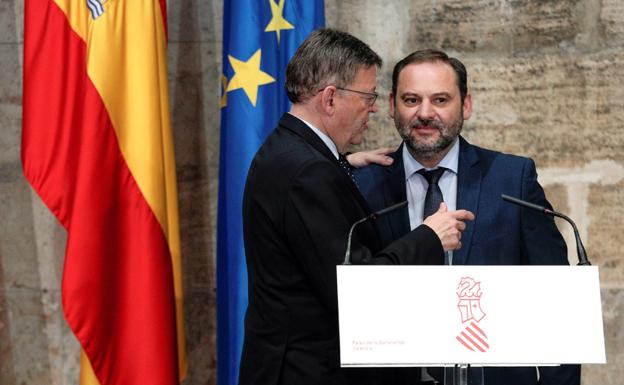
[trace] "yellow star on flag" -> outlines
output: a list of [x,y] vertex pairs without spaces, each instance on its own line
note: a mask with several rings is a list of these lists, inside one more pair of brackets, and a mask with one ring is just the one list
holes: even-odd
[[235,72],[227,87],[227,92],[242,88],[248,97],[253,106],[256,106],[258,90],[258,86],[269,84],[276,80],[268,74],[260,70],[261,54],[261,49],[259,49],[245,62],[237,59],[230,55],[227,56]]
[[285,0],[279,0],[279,4],[277,4],[272,0],[268,0],[270,4],[272,14],[272,18],[265,30],[265,32],[271,32],[275,31],[277,35],[277,40],[279,45],[280,37],[280,30],[294,29],[294,26],[287,21],[283,16],[283,12]]

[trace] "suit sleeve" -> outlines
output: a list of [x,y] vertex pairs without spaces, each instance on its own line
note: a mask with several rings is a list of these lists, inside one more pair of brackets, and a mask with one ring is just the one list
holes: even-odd
[[[285,231],[289,244],[309,278],[312,285],[328,307],[336,308],[336,266],[342,263],[346,249],[348,232],[351,224],[365,215],[347,183],[349,182],[333,164],[323,161],[314,161],[304,166],[292,184],[285,207]],[[357,235],[353,237],[351,247],[352,264],[429,264],[443,255],[442,243],[428,226],[421,226],[379,252],[366,246]]]
[[[521,209],[521,221],[524,253],[527,259],[527,264],[536,265],[568,265],[567,248],[564,240],[556,225],[553,217],[533,210],[525,209]],[[546,207],[553,208],[547,200],[543,189],[537,180],[537,175],[534,162],[530,159],[525,162],[523,170],[522,199]]]

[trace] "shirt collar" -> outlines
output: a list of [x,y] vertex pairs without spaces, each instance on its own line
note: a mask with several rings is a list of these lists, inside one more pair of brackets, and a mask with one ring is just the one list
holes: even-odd
[[[456,137],[456,139],[450,150],[435,168],[439,167],[443,167],[457,174],[458,167],[459,147],[459,141]],[[415,173],[422,169],[427,169],[421,164],[415,160],[408,150],[407,146],[404,142],[402,153],[406,180],[410,178]]]
[[339,154],[337,148],[337,147],[330,137],[305,120],[299,117],[296,117],[303,122],[322,140],[332,153],[335,157],[337,159],[339,159]]

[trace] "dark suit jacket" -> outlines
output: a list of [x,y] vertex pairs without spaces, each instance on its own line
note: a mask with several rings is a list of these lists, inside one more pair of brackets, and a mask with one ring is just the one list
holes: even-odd
[[[457,190],[457,209],[465,209],[474,213],[477,219],[468,223],[461,239],[462,248],[453,252],[453,265],[567,265],[567,251],[565,243],[552,218],[503,201],[500,194],[505,194],[544,206],[551,207],[545,197],[544,191],[538,182],[534,162],[530,159],[488,150],[471,145],[460,136]],[[372,165],[355,173],[361,191],[374,211],[407,199],[402,146],[392,155],[394,163],[387,167]],[[533,385],[537,383],[535,368],[486,368],[484,375],[486,385]],[[377,219],[383,244],[387,244],[410,230],[408,207]],[[541,384],[580,384],[580,365],[540,368]]]
[[[251,165],[246,184],[243,205],[243,222],[249,284],[249,303],[245,320],[245,336],[240,373],[240,384],[298,384],[378,384],[393,383],[391,369],[339,369],[339,356],[336,280],[336,267],[344,258],[347,234],[351,224],[369,214],[370,209],[353,182],[340,167],[334,156],[321,140],[303,122],[291,115],[285,113],[276,129],[258,151]],[[422,226],[383,248],[375,224],[370,222],[360,225],[354,235],[351,255],[353,264],[429,264],[442,258],[443,252],[440,240],[430,228]]]

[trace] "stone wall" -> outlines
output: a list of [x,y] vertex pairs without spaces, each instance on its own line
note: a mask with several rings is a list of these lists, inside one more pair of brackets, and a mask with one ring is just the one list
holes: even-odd
[[[460,58],[468,68],[470,89],[474,98],[474,115],[466,124],[464,135],[474,144],[535,158],[541,180],[553,205],[576,220],[590,258],[601,270],[603,308],[608,365],[586,365],[583,369],[583,385],[620,385],[624,376],[624,260],[618,243],[624,210],[624,8],[622,0],[326,0],[326,25],[349,31],[370,44],[386,61],[378,81],[381,95],[389,93],[391,65],[410,51],[427,47],[441,48]],[[0,215],[2,226],[0,234],[0,384],[78,384],[78,345],[65,323],[60,308],[60,283],[66,235],[22,177],[19,154],[21,114],[21,60],[23,36],[23,0],[0,0]],[[186,384],[215,384],[215,237],[218,172],[219,118],[222,19],[222,1],[178,0],[169,4],[169,64],[171,97],[180,198],[187,336],[190,370]],[[399,139],[387,114],[387,97],[380,97],[381,110],[372,120],[364,148],[398,145]],[[569,258],[575,264],[572,233],[564,222],[559,224],[571,248]]]

